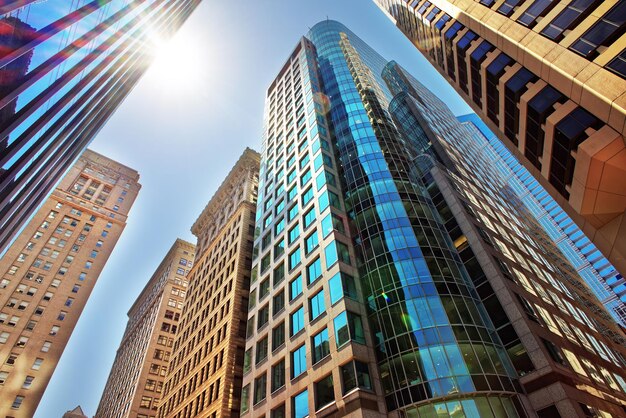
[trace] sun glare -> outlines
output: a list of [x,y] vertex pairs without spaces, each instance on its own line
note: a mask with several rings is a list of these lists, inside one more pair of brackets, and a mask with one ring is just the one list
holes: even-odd
[[188,92],[192,90],[197,90],[203,83],[206,73],[206,67],[201,57],[201,50],[196,40],[177,35],[168,40],[156,39],[154,41],[155,48],[153,53],[154,58],[147,75],[156,86],[155,88],[159,91],[169,95],[173,92]]

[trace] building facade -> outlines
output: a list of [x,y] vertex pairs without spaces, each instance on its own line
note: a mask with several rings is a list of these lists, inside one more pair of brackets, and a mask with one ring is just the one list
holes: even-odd
[[154,418],[163,392],[163,387],[170,359],[174,339],[178,329],[180,317],[188,286],[187,275],[192,267],[195,254],[195,246],[181,239],[177,239],[128,312],[129,320],[98,407],[95,418]]
[[125,2],[110,0],[82,2],[22,0],[8,0],[0,3],[0,255],[86,147],[146,70],[156,47],[157,37],[165,37],[178,29],[198,4],[200,0],[150,1]]
[[626,328],[626,287],[624,279],[563,210],[536,180],[517,160],[485,125],[476,114],[457,117],[471,133],[476,143],[491,159],[514,191],[568,260],[617,322]]
[[126,224],[128,214],[140,189],[139,174],[134,170],[87,149],[71,168],[0,260],[0,416],[29,417],[33,415],[93,288]]
[[197,238],[195,262],[188,276],[189,284],[187,296],[172,351],[172,355],[158,412],[159,418],[208,417],[238,417],[242,383],[246,322],[254,229],[254,217],[257,191],[259,164],[259,154],[250,149],[246,149],[193,226],[192,231]]
[[626,175],[626,148],[624,136],[626,132],[626,64],[626,2],[622,0],[599,1],[489,0],[471,1],[449,0],[376,0],[376,2],[502,141],[518,160],[525,166],[614,266],[622,273],[626,270],[626,187],[621,179]]
[[626,403],[624,334],[507,185],[472,141],[471,135],[442,102],[396,64],[388,62],[340,23],[326,20],[315,25],[298,44],[267,92],[266,121],[260,176],[241,407],[242,417],[354,417],[473,416],[520,417],[586,416],[587,411],[620,416]]

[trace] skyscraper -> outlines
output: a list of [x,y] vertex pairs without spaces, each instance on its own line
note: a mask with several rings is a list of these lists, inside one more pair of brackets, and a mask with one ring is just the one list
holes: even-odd
[[597,249],[564,211],[535,179],[516,159],[475,114],[461,116],[458,118],[472,134],[478,147],[492,158],[494,165],[506,179],[512,189],[545,230],[564,255],[594,292],[610,313],[622,326],[626,327],[626,286],[623,278],[602,254]]
[[626,76],[626,0],[603,1],[581,0],[562,1],[526,0],[497,1],[493,0],[468,1],[446,0],[374,0],[394,22],[542,185],[620,272],[626,271],[626,186],[622,180],[626,174],[625,120]]
[[326,21],[316,24],[298,44],[268,89],[260,176],[241,407],[243,417],[368,416],[470,416],[525,417],[582,416],[586,413],[622,414],[626,403],[624,334],[558,250],[473,142],[470,134],[441,101],[395,63],[388,62],[339,22]]
[[174,32],[197,6],[200,0],[146,1],[124,2],[108,0],[83,2],[18,0],[0,2],[0,255],[22,227],[134,86],[149,65],[158,39]]
[[143,418],[154,417],[162,395],[165,378],[171,356],[174,337],[178,329],[180,317],[188,286],[187,275],[192,267],[195,254],[195,246],[178,238],[172,246],[128,312],[129,320],[100,401],[95,417],[100,418]]
[[158,412],[158,417],[238,417],[242,382],[242,374],[250,281],[252,242],[254,234],[254,217],[258,183],[259,153],[247,148],[234,166],[192,227],[192,232],[197,238],[194,266],[188,274],[189,286],[174,345],[161,401]]
[[0,375],[0,416],[29,417],[33,415],[95,284],[126,224],[128,214],[140,189],[139,174],[134,170],[88,149],[75,163],[0,260]]

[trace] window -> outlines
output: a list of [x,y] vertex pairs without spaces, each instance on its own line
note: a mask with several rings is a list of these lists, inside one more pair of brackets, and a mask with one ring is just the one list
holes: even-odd
[[615,38],[623,33],[623,29],[626,22],[626,1],[620,1],[589,29],[575,42],[570,47],[570,49],[589,59],[594,59],[598,54],[597,49],[603,46],[608,46]]
[[18,354],[14,353],[10,353],[8,357],[7,356],[6,364],[10,364],[11,365],[15,364],[16,360],[17,360]]
[[286,240],[282,239],[274,246],[274,259],[276,259],[282,255],[284,254],[285,248],[285,241]]
[[338,348],[352,340],[363,344],[365,341],[361,318],[359,315],[348,311],[344,311],[335,318],[333,323],[335,331],[335,337]]
[[301,331],[304,327],[304,307],[302,306],[290,315],[290,336],[294,335]]
[[261,340],[262,341],[257,342],[256,349],[255,364],[258,364],[257,365],[267,358],[268,352],[268,338],[266,337]]
[[306,345],[304,344],[298,348],[291,353],[291,377],[292,379],[299,376],[306,371]]
[[298,205],[296,204],[289,209],[288,214],[288,221],[292,221],[297,216],[299,209]]
[[283,359],[271,367],[271,391],[272,393],[279,389],[285,385],[285,360]]
[[307,267],[307,284],[310,284],[314,282],[318,279],[322,277],[322,272],[321,261],[319,257],[309,265]]
[[7,341],[10,335],[10,333],[6,332],[1,332],[0,335],[0,344],[5,344]]
[[291,403],[292,403],[293,418],[304,418],[309,416],[308,399],[308,390],[304,390],[304,391],[292,397]]
[[35,378],[34,376],[26,376],[26,377],[22,385],[22,388],[25,389],[29,389],[32,384]]
[[564,10],[552,20],[552,22],[541,31],[541,34],[557,42],[561,40],[564,36],[563,33],[577,24],[586,16],[591,9],[596,7],[599,2],[598,0],[573,0],[570,4],[566,6]]
[[343,394],[345,394],[356,387],[360,387],[372,390],[372,386],[369,372],[367,364],[359,361],[355,360],[340,367],[340,371],[343,385],[342,386]]
[[284,344],[285,338],[285,323],[281,321],[281,324],[273,329],[272,332],[272,351],[276,350],[278,348]]
[[312,363],[315,364],[321,360],[325,357],[330,354],[329,343],[329,337],[327,327],[313,337],[312,338],[312,345],[313,343],[312,356],[313,356]]
[[335,303],[345,296],[355,299],[357,298],[356,284],[353,277],[341,272],[339,272],[329,279],[329,288],[331,305]]
[[300,249],[298,248],[292,252],[289,256],[289,269],[291,270],[293,269],[300,264],[301,260],[301,256]]
[[318,247],[319,243],[319,241],[317,231],[314,231],[313,233],[308,236],[305,240],[305,254],[307,255],[311,253],[314,249]]
[[334,392],[332,374],[327,376],[319,381],[315,383],[315,405],[316,411],[320,409],[324,406],[334,401]]
[[6,381],[8,377],[9,373],[5,371],[0,371],[0,385],[3,385]]
[[535,0],[522,14],[517,20],[521,24],[530,28],[534,27],[537,22],[537,18],[545,16],[558,2],[553,0]]
[[289,244],[291,244],[296,241],[300,234],[300,231],[299,224],[296,224],[294,227],[289,230]]
[[267,304],[258,310],[258,317],[257,330],[261,329],[264,326],[268,323],[269,319],[269,304]]
[[310,187],[304,192],[303,192],[301,200],[302,200],[303,209],[313,198],[313,191],[312,187]]
[[31,368],[31,369],[35,370],[39,370],[44,360],[43,358],[36,358]]
[[252,361],[252,348],[249,348],[244,354],[243,369],[243,373],[246,374],[251,371]]
[[294,299],[301,294],[303,290],[302,283],[302,276],[300,275],[290,282],[290,301]]
[[241,397],[241,412],[242,414],[246,413],[249,409],[249,402],[250,398],[249,397],[250,385],[246,385],[242,390]]
[[259,285],[259,300],[261,300],[269,293],[270,287],[270,282],[268,277],[267,279],[263,280]]
[[152,397],[144,396],[142,396],[139,407],[142,408],[150,408],[152,403]]
[[309,306],[310,320],[313,321],[318,317],[325,312],[324,292],[321,290],[309,299]]
[[303,219],[304,227],[305,229],[309,227],[315,220],[316,213],[315,211],[315,207],[312,207],[311,209],[304,214]]
[[285,300],[285,294],[284,289],[277,294],[273,297],[273,309],[272,313],[274,316],[284,308]]
[[275,227],[275,236],[279,234],[284,230],[285,226],[285,220],[283,216],[276,224]]
[[267,376],[265,373],[255,379],[254,384],[254,405],[260,402],[266,398]]
[[42,352],[48,352],[53,342],[45,341],[41,349]]
[[16,396],[12,404],[11,408],[14,409],[19,409],[24,399],[24,396],[18,396],[20,395]]

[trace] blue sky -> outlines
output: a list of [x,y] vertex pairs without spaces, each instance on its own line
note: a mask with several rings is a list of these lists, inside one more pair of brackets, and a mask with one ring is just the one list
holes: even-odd
[[130,214],[128,225],[102,274],[70,340],[35,416],[39,418],[57,417],[80,404],[88,416],[95,414],[98,403],[126,325],[128,310],[174,241],[177,237],[196,242],[189,229],[245,147],[260,149],[264,107],[265,91],[301,36],[318,21],[328,18],[340,21],[386,58],[396,60],[445,101],[457,115],[471,113],[470,109],[371,0],[267,0],[247,2],[205,0],[175,37],[168,56],[162,55],[92,143],[91,148],[139,171],[143,188]]

